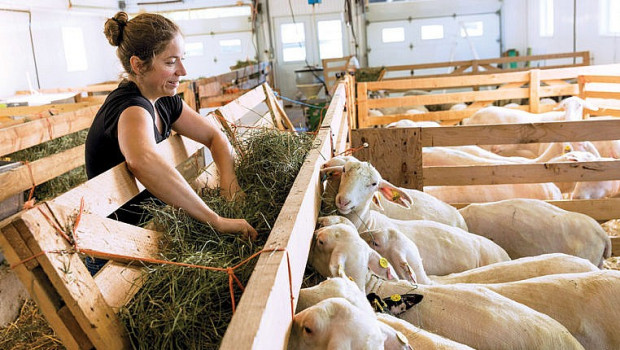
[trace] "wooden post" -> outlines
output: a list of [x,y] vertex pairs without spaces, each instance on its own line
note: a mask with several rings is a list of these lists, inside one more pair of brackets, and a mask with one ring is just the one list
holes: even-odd
[[531,113],[540,113],[540,105],[539,101],[540,93],[540,69],[534,69],[530,71],[529,92],[529,105]]
[[357,127],[362,128],[369,126],[368,121],[368,99],[367,92],[368,94],[367,86],[367,82],[358,82],[357,85]]

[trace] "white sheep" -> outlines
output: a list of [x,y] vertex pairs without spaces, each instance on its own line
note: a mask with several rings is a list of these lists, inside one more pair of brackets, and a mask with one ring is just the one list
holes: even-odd
[[516,281],[546,275],[600,271],[600,269],[585,259],[562,253],[550,253],[529,257],[525,257],[509,261],[495,263],[458,273],[454,273],[446,276],[430,276],[433,283],[440,284],[469,283],[498,283]]
[[397,128],[418,127],[438,127],[442,126],[438,123],[434,121],[415,121],[407,119],[402,119],[395,122],[390,123],[385,126],[385,128]]
[[541,200],[517,198],[487,203],[473,203],[459,210],[465,219],[471,231],[492,240],[504,248],[512,258],[517,258],[555,252],[565,253],[585,258],[600,267],[605,259],[611,255],[611,242],[609,237],[597,222],[589,216],[580,213],[567,211]]
[[325,299],[339,297],[347,299],[350,303],[363,310],[372,314],[374,311],[367,299],[365,295],[355,283],[347,278],[336,277],[332,278],[328,278],[317,285],[310,287],[300,289],[296,311],[298,313]]
[[421,328],[477,349],[584,349],[564,326],[550,317],[492,291],[485,287],[467,284],[443,285],[414,285],[406,281],[385,281],[369,273],[366,285],[366,293],[375,293],[382,298],[413,293],[424,296],[420,302],[398,317]]
[[[288,348],[292,350],[355,349],[366,350],[383,349],[387,338],[374,315],[363,311],[343,298],[328,298],[296,314],[293,319],[293,323],[289,340]],[[406,349],[403,345],[400,349]]]
[[486,238],[472,234],[460,228],[428,220],[403,220],[391,219],[380,213],[369,209],[371,200],[375,192],[380,191],[387,195],[389,199],[399,205],[410,206],[412,201],[407,193],[383,180],[375,168],[367,162],[347,161],[344,166],[327,168],[323,171],[336,171],[342,174],[338,193],[335,200],[338,211],[352,221],[359,231],[389,228],[395,228],[404,234],[416,244],[425,263],[425,267],[428,274],[444,275],[449,273],[458,272],[496,262],[509,260],[508,256],[502,248]]
[[[439,222],[448,225],[455,226],[467,231],[467,227],[463,219],[456,208],[442,201],[427,193],[418,190],[399,188],[399,190],[404,191],[411,198],[411,202],[409,206],[405,207],[401,205],[394,204],[391,197],[391,192],[377,192],[373,200],[370,204],[370,209],[377,211],[393,219],[408,220],[430,220]],[[328,174],[322,201],[326,211],[336,211],[335,202],[335,198],[339,191],[341,176],[341,171],[332,171],[322,170],[323,173]],[[337,156],[329,160],[322,165],[324,169],[342,166],[348,161],[360,161],[352,156]]]
[[346,224],[336,224],[320,228],[315,233],[315,240],[310,255],[309,260],[312,266],[324,277],[335,277],[337,276],[351,278],[362,290],[366,273],[369,268],[374,272],[382,276],[387,279],[396,279],[397,275],[393,268],[386,259],[381,257],[378,253],[370,248],[359,236],[357,230]]
[[416,283],[427,284],[432,284],[431,280],[426,274],[419,251],[415,243],[399,231],[393,228],[387,228],[360,232],[360,236],[367,242],[369,246],[375,250],[389,261],[392,265],[400,278]]
[[[365,332],[367,326],[374,324],[386,337],[383,345],[385,349],[411,349],[407,343],[417,350],[422,349],[471,349],[466,346],[423,330],[410,324],[385,314],[375,314],[364,293],[350,280],[338,277],[328,279],[313,287],[301,289],[297,309],[298,314],[304,310],[310,308],[324,300],[335,298],[343,298],[351,304],[341,303],[349,308],[356,308],[366,314],[347,323],[342,324],[331,318],[317,315],[313,320],[320,322],[327,328],[354,327],[363,321],[355,337],[362,338],[369,336]],[[295,348],[303,338],[311,338],[301,328],[302,324],[308,325],[309,318],[300,316],[295,319],[289,348]],[[342,344],[347,342],[346,338],[350,333],[343,332],[336,340]],[[359,315],[361,314],[347,310],[344,317]],[[377,323],[365,315],[376,316]]]
[[608,270],[599,271],[583,273],[549,275],[513,282],[494,284],[485,284],[484,287],[551,317],[566,327],[577,340],[587,349],[620,349],[620,333],[617,328],[617,321],[620,317],[620,271]]
[[579,120],[583,119],[583,107],[593,110],[598,110],[598,108],[590,103],[578,97],[574,96],[564,100],[558,104],[555,109],[564,109],[563,113],[559,111],[554,111],[543,113],[532,113],[518,109],[492,106],[483,108],[474,113],[471,117],[463,119],[462,125],[496,124],[517,123],[527,123],[551,121],[556,121]]

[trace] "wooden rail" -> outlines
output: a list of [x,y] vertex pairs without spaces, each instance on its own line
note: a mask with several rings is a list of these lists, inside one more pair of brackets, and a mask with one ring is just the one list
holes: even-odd
[[[469,60],[459,61],[429,63],[409,65],[385,66],[386,72],[382,80],[391,80],[407,78],[429,77],[469,75],[491,74],[509,71],[522,71],[529,70],[533,68],[542,69],[552,69],[590,65],[590,56],[589,51],[582,51],[580,52],[574,52],[553,54],[522,56],[511,56],[488,59]],[[424,71],[437,69],[442,68],[450,69],[452,70],[444,74],[426,73]],[[548,64],[548,61],[566,60],[567,59],[573,59],[573,64]],[[520,67],[511,68],[512,64],[524,63]],[[532,63],[537,61],[539,64]]]
[[197,94],[198,108],[217,107],[222,106],[235,99],[252,89],[264,83],[273,84],[273,76],[271,62],[260,62],[262,63],[247,66],[216,76],[198,79],[194,81]]
[[337,75],[348,71],[348,64],[350,60],[353,56],[351,55],[346,57],[338,58],[322,59],[323,75],[324,82],[328,91],[330,91],[337,83],[338,79]]
[[586,101],[594,103],[599,109],[597,110],[584,110],[584,115],[595,115],[620,116],[620,75],[578,75],[579,92],[579,96]]
[[[357,126],[361,128],[386,124],[403,119],[408,119],[416,121],[427,120],[439,121],[447,125],[452,125],[469,116],[479,109],[498,100],[529,99],[529,104],[519,108],[535,113],[539,113],[551,110],[554,105],[541,105],[538,100],[545,97],[579,95],[579,86],[576,82],[578,75],[607,74],[620,75],[620,64],[613,64],[541,70],[535,69],[529,71],[448,77],[409,79],[357,83]],[[389,107],[401,107],[417,105],[426,105],[455,104],[457,103],[470,103],[466,109],[458,111],[437,111],[413,115],[403,114],[384,115],[379,117],[369,116],[369,109]],[[429,90],[431,94],[423,95],[370,99],[368,93],[381,90],[391,92],[402,92],[410,90]]]

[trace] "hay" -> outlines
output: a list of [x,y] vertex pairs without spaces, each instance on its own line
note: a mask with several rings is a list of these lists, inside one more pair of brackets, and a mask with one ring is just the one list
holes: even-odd
[[[88,128],[74,133],[63,136],[41,144],[7,155],[6,157],[12,161],[31,162],[78,146],[84,144],[88,133]],[[85,167],[81,166],[46,182],[41,184],[37,184],[33,195],[37,200],[42,201],[53,198],[86,181],[87,179]],[[26,191],[24,195],[26,201],[30,191]]]
[[65,349],[65,348],[49,326],[47,322],[38,309],[34,301],[28,300],[23,304],[18,319],[0,330],[0,349],[23,350],[34,350],[38,349],[53,350]]
[[[245,199],[229,202],[222,199],[217,188],[205,190],[201,196],[210,207],[224,217],[245,218],[259,233],[259,240],[250,242],[237,235],[219,234],[210,227],[191,218],[183,211],[167,207],[147,206],[157,226],[167,233],[162,243],[162,256],[168,260],[215,267],[232,267],[262,248],[307,154],[312,145],[313,136],[309,134],[296,134],[274,130],[263,129],[252,131],[250,137],[235,146],[243,156],[236,165],[236,174],[245,193]],[[126,324],[134,349],[213,349],[217,348],[232,317],[232,309],[227,273],[191,268],[183,268],[167,265],[153,265],[148,267],[148,277],[138,293],[120,314]],[[255,265],[256,258],[234,272],[245,286]],[[242,291],[235,285],[235,299],[238,304]]]

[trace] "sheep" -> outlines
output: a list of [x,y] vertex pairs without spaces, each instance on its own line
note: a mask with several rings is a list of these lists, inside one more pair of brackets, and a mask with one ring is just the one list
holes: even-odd
[[410,323],[388,314],[382,313],[377,313],[377,318],[381,324],[383,323],[398,331],[404,335],[415,350],[435,349],[442,350],[447,350],[451,349],[456,350],[467,350],[472,348],[468,346],[438,335],[417,327]]
[[415,283],[427,284],[431,284],[432,282],[426,273],[422,263],[422,259],[415,243],[399,231],[393,228],[387,228],[361,232],[360,235],[373,249],[386,258],[391,263],[399,277]]
[[419,327],[455,341],[479,349],[584,349],[564,326],[550,317],[481,286],[465,284],[445,285],[414,285],[406,281],[385,281],[369,273],[366,282],[366,293],[375,293],[382,298],[398,295],[414,293],[424,296],[421,302],[398,317]]
[[529,257],[525,257],[509,261],[496,263],[461,272],[443,276],[429,276],[433,283],[438,284],[471,283],[496,283],[516,281],[546,275],[571,273],[600,271],[600,269],[585,259],[562,253],[550,253]]
[[449,109],[449,110],[454,111],[458,111],[466,109],[468,107],[467,104],[463,103],[459,103],[452,105]]
[[510,260],[504,249],[484,237],[472,234],[460,228],[428,220],[403,220],[391,219],[380,213],[370,209],[370,202],[375,192],[380,191],[389,196],[392,201],[407,207],[413,202],[407,193],[383,180],[375,168],[367,162],[347,161],[344,166],[322,169],[326,171],[337,171],[342,174],[338,193],[334,199],[339,212],[352,221],[359,231],[389,228],[398,229],[410,239],[415,242],[426,265],[426,273],[441,275],[462,271],[496,262]]
[[[400,277],[415,283],[426,284],[483,283],[496,283],[514,281],[551,274],[599,271],[599,269],[588,260],[571,255],[560,253],[551,253],[490,264],[458,273],[454,273],[444,276],[427,275],[417,247],[414,243],[397,230],[391,229],[382,229],[373,231],[362,232],[360,235],[372,248],[376,250],[390,262]],[[351,226],[354,225],[349,220],[341,216],[319,217],[319,223],[323,225],[330,225],[338,223],[345,223]]]
[[[375,314],[362,291],[349,279],[336,277],[328,279],[313,287],[301,289],[297,309],[297,314],[325,300],[333,298],[343,298],[351,304],[341,303],[347,305],[347,309],[356,308],[365,315],[356,319],[349,319],[345,327],[356,327],[361,321],[360,333],[357,334],[358,338],[361,334],[368,335],[364,332],[369,324],[375,324],[386,337],[383,346],[387,349],[409,349],[407,343],[411,344],[415,349],[469,349],[469,347],[420,329],[410,324],[384,314]],[[308,317],[303,320],[300,314],[295,322],[289,344],[289,348],[298,348],[301,338],[309,336],[302,331],[301,325],[309,323]],[[326,328],[339,327],[344,326],[326,318],[318,317],[322,322],[326,322]],[[344,316],[361,314],[347,310]],[[376,323],[366,315],[373,315],[378,322]]]
[[578,97],[574,96],[566,99],[559,103],[555,109],[559,109],[564,108],[564,112],[554,111],[543,113],[532,113],[517,109],[492,106],[483,108],[474,113],[471,117],[463,119],[462,125],[495,124],[518,123],[526,123],[552,121],[575,120],[582,120],[583,108],[585,107],[592,110],[598,110],[598,108],[590,103]]
[[[467,227],[463,219],[456,208],[442,201],[427,193],[418,190],[399,188],[406,193],[412,199],[409,207],[404,207],[393,203],[388,193],[378,192],[371,203],[370,208],[383,214],[390,218],[404,220],[430,220],[440,222],[452,226],[459,227],[467,232]],[[335,198],[338,192],[340,186],[341,172],[323,170],[323,173],[329,174],[326,183],[322,201],[324,206],[328,212],[333,212],[337,210],[335,206]],[[352,156],[338,156],[329,160],[322,165],[324,169],[330,168],[336,166],[342,166],[349,161],[360,161]]]
[[465,219],[471,231],[492,240],[504,248],[511,258],[517,258],[555,252],[559,252],[578,256],[589,260],[595,265],[601,267],[604,260],[611,255],[611,242],[609,237],[595,220],[584,214],[567,211],[541,200],[517,198],[487,203],[473,203],[459,210]]
[[[368,350],[383,349],[387,338],[374,315],[359,309],[343,298],[328,298],[294,315],[288,347],[293,350],[353,349]],[[407,348],[401,345],[401,349]]]
[[543,276],[520,281],[496,284],[485,284],[484,287],[551,317],[566,327],[577,340],[587,349],[620,349],[620,332],[618,332],[616,322],[620,317],[620,271],[605,270],[592,272]]
[[390,123],[385,126],[385,128],[396,128],[417,127],[438,127],[442,126],[438,123],[434,121],[415,121],[407,119],[402,119],[395,122]]
[[370,248],[359,236],[358,232],[352,227],[346,224],[336,224],[320,228],[315,233],[315,239],[309,259],[312,266],[324,277],[350,277],[362,289],[367,268],[387,279],[396,279],[397,275],[393,268],[386,259],[382,258],[378,253]]
[[300,289],[296,311],[298,313],[325,299],[337,297],[341,297],[346,299],[353,305],[369,313],[374,313],[373,309],[366,298],[365,294],[361,292],[360,287],[348,278],[336,277],[333,278],[328,278],[317,285],[312,287],[304,288]]
[[563,199],[562,191],[553,183],[529,183],[527,184],[505,184],[483,185],[451,186],[424,186],[424,192],[447,203],[464,203],[489,202],[515,198],[527,198],[547,200],[559,200]]

